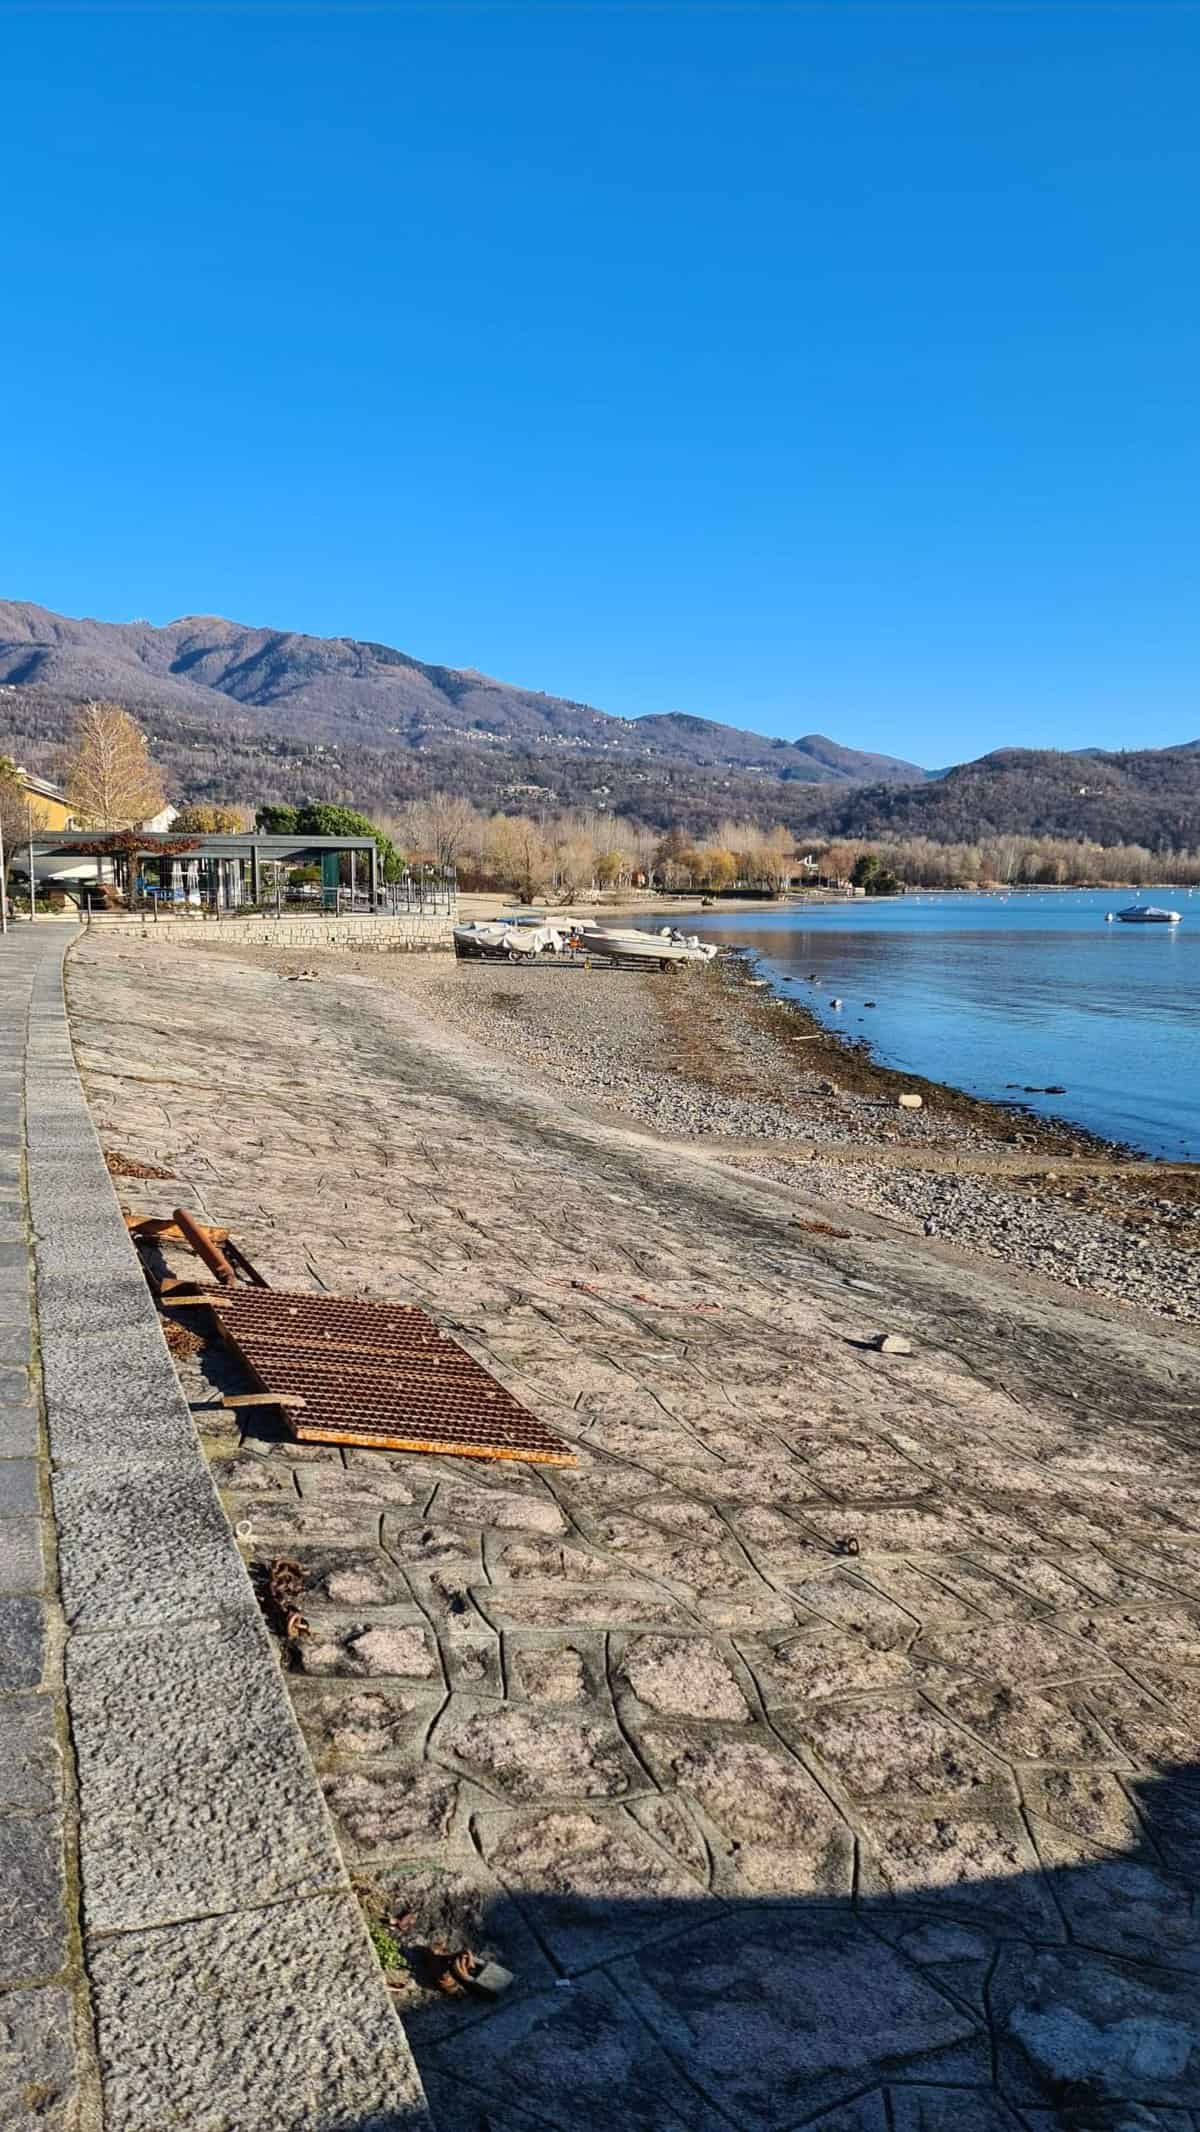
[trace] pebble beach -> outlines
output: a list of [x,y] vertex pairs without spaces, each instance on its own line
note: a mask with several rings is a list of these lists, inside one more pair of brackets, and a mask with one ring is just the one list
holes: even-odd
[[[616,1113],[666,1141],[702,1146],[826,1205],[831,1217],[868,1214],[941,1245],[1003,1261],[1018,1270],[1173,1320],[1200,1321],[1200,1172],[1193,1166],[1150,1163],[1075,1128],[974,1099],[951,1088],[895,1074],[760,983],[742,958],[724,957],[709,969],[674,973],[455,961],[449,954],[313,957],[310,967],[352,971],[403,995],[417,1012],[454,1034],[567,1090],[581,1107]],[[921,1095],[920,1110],[901,1109],[898,1097],[911,1091]],[[295,956],[273,955],[281,974],[299,967]]]

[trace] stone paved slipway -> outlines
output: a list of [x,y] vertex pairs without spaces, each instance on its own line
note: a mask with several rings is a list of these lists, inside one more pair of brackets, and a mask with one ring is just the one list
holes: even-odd
[[[0,1697],[0,2121],[7,2132],[360,2132],[412,2132],[429,2123],[422,2090],[374,1956],[274,1656],[203,1459],[83,1101],[67,1032],[62,989],[65,929],[47,927],[0,942],[0,1258],[2,1662]],[[29,1316],[28,1220],[34,1238],[36,1317]],[[49,1452],[36,1399],[34,1322]]]
[[[317,983],[285,983],[268,959],[88,941],[71,959],[72,1032],[99,1128],[111,1147],[171,1174],[122,1180],[128,1204],[154,1214],[184,1203],[225,1224],[274,1284],[420,1301],[576,1448],[576,1468],[540,1469],[288,1444],[258,1412],[223,1409],[231,1364],[217,1345],[179,1363],[226,1504],[254,1562],[283,1550],[304,1566],[310,1635],[291,1643],[286,1678],[355,1873],[397,1914],[410,1947],[467,1937],[516,1973],[495,2007],[410,1989],[406,2018],[440,2132],[1195,2132],[1200,2119],[1200,1357],[1191,1338],[927,1249],[856,1215],[822,1236],[800,1193],[580,1111],[492,1049],[460,1041],[392,988],[324,962]],[[872,1334],[906,1333],[911,1354],[877,1352]]]

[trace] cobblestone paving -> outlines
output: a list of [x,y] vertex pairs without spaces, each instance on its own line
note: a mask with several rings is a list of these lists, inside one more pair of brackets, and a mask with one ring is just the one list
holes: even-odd
[[26,1035],[33,975],[45,952],[58,950],[57,936],[35,926],[0,937],[0,2125],[8,2132],[70,2132],[86,2104],[77,2070],[75,2024],[85,2039],[90,2029],[78,1958],[77,1906],[72,1893],[75,1847],[66,1773],[66,1710],[62,1676],[62,1618],[56,1592],[45,1439],[39,1402],[32,1304],[32,1257],[24,1182],[23,1096]]
[[[228,1512],[256,1564],[282,1551],[304,1564],[311,1636],[280,1655],[344,1850],[366,1893],[406,1916],[413,1945],[444,1934],[498,1954],[517,1979],[495,2008],[406,1989],[407,2025],[441,2132],[570,2132],[604,2122],[614,2132],[956,2132],[1192,2132],[1200,2123],[1200,1465],[1200,1369],[1194,1344],[1028,1291],[992,1269],[929,1261],[909,1239],[815,1240],[794,1225],[798,1196],[595,1120],[429,1026],[366,978],[288,984],[254,962],[96,942],[75,955],[69,986],[80,1065],[106,1146],[174,1174],[120,1183],[126,1204],[155,1213],[182,1201],[225,1223],[273,1283],[420,1301],[578,1450],[574,1471],[287,1446],[260,1421],[242,1435],[219,1403],[231,1366],[212,1349],[179,1364]],[[881,1330],[907,1334],[910,1356],[874,1351]]]

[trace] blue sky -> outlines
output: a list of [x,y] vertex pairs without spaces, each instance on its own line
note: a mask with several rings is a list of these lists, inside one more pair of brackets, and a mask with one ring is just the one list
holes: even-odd
[[676,708],[788,735],[814,730],[937,765],[1002,745],[1164,744],[1200,735],[1197,592],[1200,11],[1186,5],[726,6],[12,6],[0,1],[5,110],[0,165],[6,232],[0,593],[109,619],[214,611],[260,624],[369,637],[628,713]]

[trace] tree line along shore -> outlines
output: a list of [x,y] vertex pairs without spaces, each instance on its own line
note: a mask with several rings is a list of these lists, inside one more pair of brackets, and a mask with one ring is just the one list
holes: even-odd
[[[641,822],[599,807],[557,810],[526,804],[487,813],[457,792],[435,791],[393,812],[362,813],[348,792],[298,803],[264,800],[255,810],[235,802],[182,800],[172,826],[181,832],[309,829],[313,834],[372,833],[378,842],[385,881],[420,863],[455,869],[462,889],[568,902],[592,892],[653,888],[671,893],[748,891],[777,894],[805,886],[860,887],[877,896],[909,889],[998,889],[1041,886],[1122,887],[1200,884],[1200,851],[1006,832],[981,835],[973,841],[942,842],[928,836],[808,839],[781,822],[769,827],[748,819],[722,819],[702,838],[677,825]],[[146,736],[121,706],[99,702],[82,705],[61,764],[64,792],[80,825],[108,831],[145,825],[169,800]],[[16,763],[0,743],[0,823],[7,855],[38,821],[38,807],[20,784]]]

